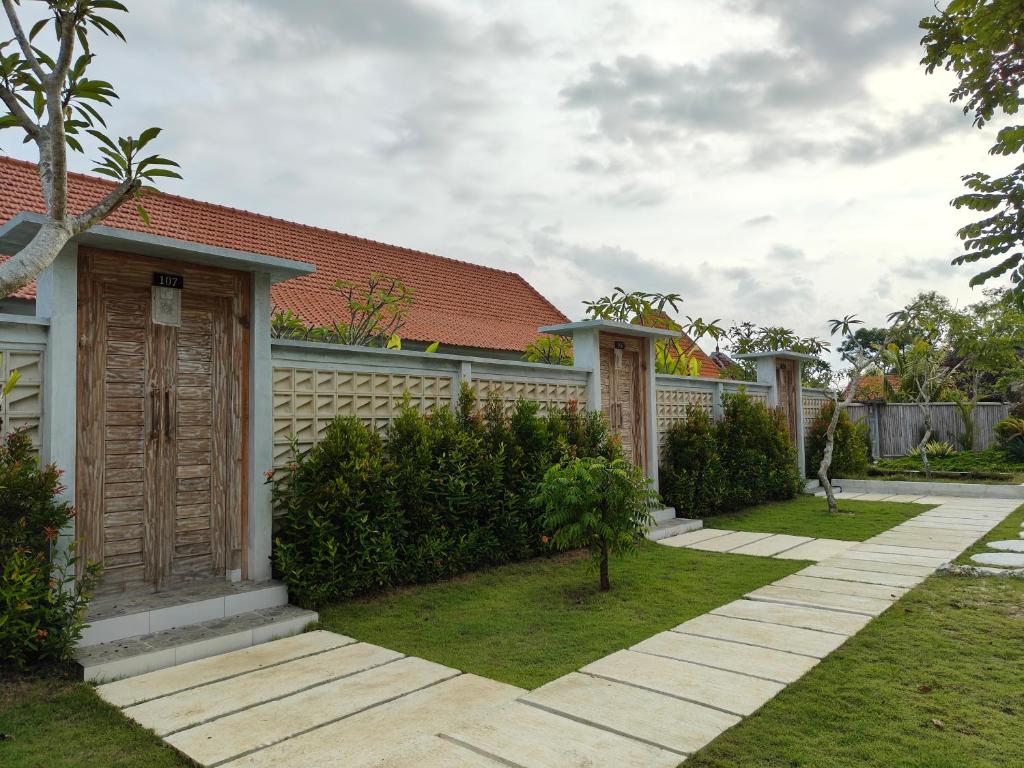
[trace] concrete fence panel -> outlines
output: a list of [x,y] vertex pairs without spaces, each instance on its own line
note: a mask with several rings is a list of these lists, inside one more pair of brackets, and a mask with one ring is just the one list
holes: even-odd
[[272,343],[273,383],[273,439],[274,467],[281,467],[288,459],[290,442],[294,438],[302,451],[311,447],[322,437],[329,424],[338,416],[354,416],[373,429],[383,430],[399,412],[406,397],[422,413],[442,405],[455,406],[462,381],[470,385],[481,400],[495,393],[509,408],[519,399],[537,401],[543,413],[573,401],[586,402],[590,376],[589,370],[507,360],[278,340]]

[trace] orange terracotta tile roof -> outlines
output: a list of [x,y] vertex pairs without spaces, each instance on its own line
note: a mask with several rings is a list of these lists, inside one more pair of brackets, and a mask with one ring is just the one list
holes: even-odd
[[[372,271],[399,278],[414,291],[414,302],[400,334],[404,339],[470,347],[518,351],[537,338],[539,326],[567,322],[567,317],[517,274],[232,208],[156,192],[144,200],[152,222],[147,228],[128,204],[102,222],[107,226],[316,264],[316,273],[273,286],[272,301],[279,308],[293,310],[311,324],[326,324],[338,318],[339,296],[329,287],[340,278],[364,284]],[[45,212],[35,164],[0,156],[0,223],[24,211]],[[105,195],[113,183],[90,175],[69,174],[69,207],[74,214],[85,210]],[[34,284],[14,295],[23,298],[35,297]]]

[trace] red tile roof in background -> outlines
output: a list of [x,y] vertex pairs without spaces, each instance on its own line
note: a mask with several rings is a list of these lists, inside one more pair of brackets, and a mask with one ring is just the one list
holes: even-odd
[[[272,302],[298,313],[308,322],[321,325],[337,319],[338,295],[329,288],[338,278],[364,283],[372,271],[399,278],[414,291],[414,303],[400,334],[407,339],[461,346],[519,351],[537,337],[537,327],[568,321],[566,317],[518,274],[486,267],[187,198],[158,193],[147,196],[145,204],[151,218],[151,226],[145,226],[128,204],[104,220],[105,225],[187,241],[313,263],[317,272],[273,286]],[[45,212],[35,164],[0,156],[0,223],[8,220],[19,212]],[[113,184],[92,176],[69,174],[69,207],[74,214],[84,211],[104,196]],[[33,284],[15,296],[33,298],[36,290]]]

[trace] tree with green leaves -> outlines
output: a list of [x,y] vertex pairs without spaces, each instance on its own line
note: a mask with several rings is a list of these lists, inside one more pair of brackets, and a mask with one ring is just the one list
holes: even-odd
[[[718,325],[719,319],[708,322],[699,317],[695,318],[687,316],[685,324],[679,323],[668,314],[667,308],[677,311],[683,300],[679,294],[635,291],[627,292],[622,287],[615,287],[611,294],[592,301],[585,301],[586,315],[589,319],[600,319],[676,331],[679,335],[675,338],[657,340],[655,344],[655,369],[661,374],[699,376],[700,364],[697,358],[698,340],[705,336],[717,341],[724,336],[725,330]],[[534,350],[534,355],[545,350]]]
[[[723,336],[728,340],[730,355],[737,355],[767,352],[790,351],[817,356],[815,361],[806,363],[803,367],[803,385],[809,387],[828,388],[834,375],[830,364],[820,356],[830,348],[829,342],[815,337],[801,337],[792,330],[781,326],[758,326],[748,321],[731,327]],[[738,369],[725,372],[726,377],[752,381],[757,380],[754,361],[742,360],[737,362]]]
[[[926,52],[922,62],[929,74],[941,68],[953,73],[958,80],[950,95],[951,102],[962,102],[964,115],[973,115],[974,125],[980,129],[998,115],[1015,116],[1021,106],[1024,83],[1024,0],[951,0],[944,9],[923,19],[920,25],[926,32],[922,42]],[[959,265],[989,261],[994,262],[971,279],[970,284],[976,286],[1003,275],[1009,276],[1015,301],[1024,305],[1024,164],[1019,164],[1000,178],[979,171],[962,177],[968,192],[952,200],[953,207],[979,212],[986,217],[961,228],[958,233],[966,251],[952,262]],[[1003,156],[1018,155],[1024,147],[1024,125],[1009,125],[999,130],[989,154]]]
[[[350,280],[338,280],[330,287],[341,294],[340,306],[345,310],[341,318],[323,326],[311,326],[297,314],[289,310],[272,310],[271,333],[273,338],[395,349],[401,349],[401,338],[398,333],[404,324],[413,302],[413,291],[399,279],[372,272],[365,287]],[[425,350],[432,353],[438,349],[438,342],[434,342]]]
[[826,429],[824,448],[817,474],[820,483],[825,492],[829,512],[834,515],[839,511],[830,476],[830,472],[835,446],[835,436],[842,416],[848,409],[856,394],[864,371],[877,361],[879,351],[884,345],[885,339],[880,343],[874,342],[874,336],[870,334],[857,335],[856,326],[864,323],[853,315],[848,315],[840,319],[829,320],[831,336],[839,335],[844,339],[839,349],[843,350],[843,358],[850,364],[849,381],[842,400],[837,400]]
[[[22,20],[21,0],[1,0],[13,37],[0,42],[0,98],[7,111],[0,116],[0,129],[19,129],[26,143],[34,143],[38,151],[38,170],[46,211],[42,225],[30,242],[0,266],[0,296],[7,296],[35,279],[57,256],[65,244],[104,219],[125,202],[133,198],[139,217],[148,222],[141,195],[159,178],[180,178],[176,163],[157,154],[147,154],[149,144],[160,134],[160,128],[146,128],[136,137],[115,137],[108,135],[101,109],[118,97],[111,83],[87,76],[94,57],[89,45],[89,35],[96,32],[124,40],[124,36],[110,17],[115,13],[127,13],[127,7],[115,0],[41,0],[43,15],[26,30]],[[68,150],[84,154],[83,138],[91,136],[102,156],[93,170],[118,182],[105,197],[78,215],[68,210]],[[50,39],[49,51],[41,41]]]
[[544,509],[543,524],[551,534],[551,544],[558,549],[587,548],[598,565],[600,591],[610,590],[609,557],[635,551],[652,522],[651,511],[658,501],[658,495],[641,469],[623,458],[590,457],[573,459],[553,466],[546,472],[533,501]]

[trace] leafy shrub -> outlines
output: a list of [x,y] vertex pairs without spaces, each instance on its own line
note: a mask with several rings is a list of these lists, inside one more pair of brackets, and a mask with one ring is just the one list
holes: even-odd
[[951,456],[957,452],[953,444],[947,441],[942,441],[934,440],[925,444],[924,449],[925,453],[930,457],[938,458]]
[[543,525],[552,532],[551,543],[557,549],[588,548],[598,565],[601,592],[609,590],[609,555],[621,555],[635,550],[652,522],[651,510],[658,498],[643,471],[623,458],[607,459],[603,457],[577,459],[553,466],[546,473],[534,501],[544,509]]
[[683,516],[699,515],[702,510],[717,510],[722,494],[724,480],[718,450],[716,426],[704,409],[690,408],[685,420],[672,425],[665,436],[659,477],[661,494]]
[[28,434],[15,432],[7,436],[0,450],[0,659],[4,666],[20,669],[39,662],[61,662],[69,660],[84,625],[84,612],[98,575],[98,569],[93,566],[84,568],[81,582],[75,580],[76,558],[73,553],[63,554],[58,551],[57,538],[60,531],[70,520],[73,514],[70,505],[55,501],[60,491],[60,473],[54,465],[41,466],[34,454]]
[[668,431],[660,472],[662,497],[682,516],[702,517],[774,500],[793,498],[800,491],[801,485],[794,449],[781,411],[768,408],[744,394],[723,396],[723,418],[716,423],[694,409],[690,411],[686,420],[672,426]]
[[[850,419],[847,411],[843,409],[840,414],[835,433],[832,458],[828,477],[847,477],[861,475],[867,471],[869,463],[869,446],[868,429],[865,423],[855,423]],[[836,405],[832,400],[825,403],[812,423],[806,444],[807,466],[809,475],[816,476],[825,448],[828,427],[831,421]]]
[[472,391],[464,386],[456,411],[443,406],[424,416],[407,404],[380,437],[355,419],[338,418],[318,445],[303,453],[293,446],[292,462],[272,481],[275,510],[280,517],[274,552],[275,568],[297,603],[313,607],[391,585],[428,582],[489,565],[524,559],[544,552],[542,511],[530,502],[545,472],[555,463],[577,457],[616,457],[618,453],[600,414],[580,412],[574,404],[549,416],[539,416],[537,404],[520,400],[509,410],[495,397],[478,408]]
[[994,429],[1000,445],[1008,456],[1016,460],[1024,460],[1024,417],[1011,416],[997,423]]

